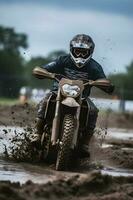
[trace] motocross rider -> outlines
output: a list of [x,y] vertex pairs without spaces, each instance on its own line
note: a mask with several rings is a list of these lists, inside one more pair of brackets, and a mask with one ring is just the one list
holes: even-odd
[[[87,35],[83,34],[77,34],[70,42],[70,51],[69,55],[61,56],[57,59],[55,61],[51,62],[41,68],[45,68],[48,72],[65,75],[68,78],[73,79],[84,80],[82,79],[94,80],[94,81],[98,79],[106,79],[106,77],[100,64],[95,61],[92,57],[94,50],[95,45],[91,37]],[[89,98],[91,88],[92,87],[88,86],[84,89],[83,95],[83,99],[84,98],[88,101],[90,108],[89,116],[88,125],[86,128],[81,147],[81,153],[85,156],[89,156],[89,143],[90,139],[93,135],[96,124],[98,114],[98,110],[94,104]],[[56,80],[53,85],[52,91],[40,102],[38,112],[37,121],[33,135],[32,141],[31,142],[36,145],[40,143],[41,137],[43,130],[45,122],[44,115],[46,107],[47,101],[53,92],[58,90],[58,84]],[[114,88],[112,84],[111,83],[109,88],[103,89],[104,91],[110,94],[112,93]]]

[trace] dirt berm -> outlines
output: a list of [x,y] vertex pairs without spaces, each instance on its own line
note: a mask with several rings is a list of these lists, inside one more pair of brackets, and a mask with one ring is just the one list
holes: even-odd
[[21,186],[19,183],[4,182],[0,182],[0,199],[3,200],[40,200],[49,199],[54,200],[58,199],[67,200],[73,199],[74,200],[80,199],[81,200],[132,200],[133,198],[133,177],[124,178],[120,177],[113,177],[106,175],[102,175],[98,172],[94,171],[89,174],[83,175],[76,175],[71,178],[67,180],[57,180],[53,182],[49,182],[46,184],[35,184],[29,181]]

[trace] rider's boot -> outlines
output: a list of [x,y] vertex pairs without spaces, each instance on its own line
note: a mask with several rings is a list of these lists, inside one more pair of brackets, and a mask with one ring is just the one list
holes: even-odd
[[34,130],[33,134],[32,132],[31,141],[32,145],[36,147],[40,146],[41,142],[41,137],[43,133],[44,127],[44,120],[39,118],[37,118],[36,124]]
[[82,142],[80,151],[81,157],[90,157],[89,144],[94,132],[94,130],[91,130],[91,132],[90,130],[88,134],[87,132],[83,138],[82,137]]

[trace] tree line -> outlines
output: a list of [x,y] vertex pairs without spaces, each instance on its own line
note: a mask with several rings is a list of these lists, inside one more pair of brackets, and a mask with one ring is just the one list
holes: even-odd
[[13,98],[18,96],[20,88],[23,86],[27,86],[39,88],[44,86],[46,88],[49,86],[50,82],[45,80],[43,82],[39,80],[34,78],[32,75],[32,69],[36,66],[40,66],[44,65],[49,62],[61,55],[67,54],[65,53],[67,52],[60,50],[61,51],[56,51],[49,53],[49,55],[45,57],[33,57],[28,61],[26,61],[22,55],[22,49],[25,49],[24,50],[28,48],[28,39],[26,34],[22,33],[18,33],[13,29],[15,28],[11,28],[0,26],[0,96],[2,97],[6,97]]
[[109,77],[112,81],[116,87],[115,92],[118,97],[123,99],[124,100],[133,100],[133,60],[126,68],[126,72],[124,73],[118,73],[114,75],[110,75]]
[[[47,80],[43,80],[45,81],[35,79],[32,75],[32,69],[36,66],[41,66],[57,58],[58,56],[66,54],[66,52],[61,50],[62,51],[55,51],[44,57],[33,57],[28,61],[25,60],[21,53],[22,49],[27,49],[28,47],[28,38],[26,34],[22,33],[18,33],[12,28],[0,26],[0,96],[13,98],[18,96],[20,88],[23,86],[29,86],[33,88],[37,88],[41,87],[48,88],[51,83],[51,82]],[[131,62],[126,68],[126,72],[124,73],[120,73],[109,75],[109,79],[114,83],[116,87],[115,94],[116,95],[120,98],[126,99],[133,100],[133,93],[132,89],[133,81],[133,62]]]

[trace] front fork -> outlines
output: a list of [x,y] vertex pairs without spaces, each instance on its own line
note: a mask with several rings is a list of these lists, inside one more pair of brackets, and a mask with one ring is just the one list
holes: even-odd
[[[52,132],[51,141],[52,145],[56,145],[57,143],[57,141],[59,136],[60,116],[60,105],[61,99],[60,90],[59,88],[56,100],[55,116],[54,118],[52,126]],[[75,145],[76,147],[78,135],[79,125],[79,121],[81,106],[79,106],[78,108],[77,106],[77,110],[74,116],[75,118],[75,129],[72,142],[71,148],[74,149]]]
[[77,112],[75,116],[75,129],[73,138],[72,142],[71,149],[74,149],[76,147],[77,143],[79,128],[79,120],[81,107],[80,105],[77,109]]
[[56,101],[55,116],[53,120],[52,129],[51,141],[52,145],[56,145],[58,137],[59,132],[60,118],[60,99],[61,97],[60,92],[60,87],[58,90]]

